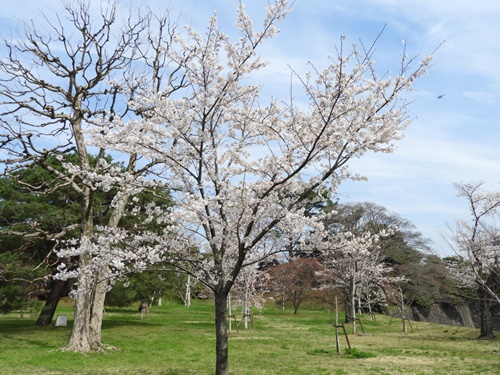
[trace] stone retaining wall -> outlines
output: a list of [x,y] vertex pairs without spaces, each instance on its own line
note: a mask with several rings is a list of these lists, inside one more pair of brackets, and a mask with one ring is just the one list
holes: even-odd
[[[432,322],[442,324],[475,328],[479,328],[480,324],[479,307],[477,303],[473,302],[468,304],[461,304],[455,305],[444,303],[434,304],[428,308],[424,308],[419,306],[411,306],[407,313],[409,319],[416,321]],[[492,310],[492,316],[495,330],[500,331],[500,306]],[[397,312],[392,316],[400,316],[399,312]]]

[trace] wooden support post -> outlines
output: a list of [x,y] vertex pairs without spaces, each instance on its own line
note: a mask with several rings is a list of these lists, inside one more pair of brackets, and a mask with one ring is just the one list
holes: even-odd
[[406,318],[403,318],[403,332],[407,332],[407,322],[410,327],[412,332],[414,332],[412,325],[410,320]]
[[360,318],[358,317],[356,318],[355,318],[359,323],[361,328],[364,335],[366,335],[366,333],[363,326]]
[[335,329],[336,345],[336,352],[337,354],[341,354],[340,341],[338,329],[340,327],[337,325],[335,325]]
[[336,345],[336,350],[337,354],[341,354],[340,344],[339,331],[338,333],[339,324],[338,311],[337,296],[335,296],[335,304],[336,312],[335,327]]
[[[253,314],[252,312],[247,313],[249,314],[244,314],[241,320],[237,323],[236,327],[238,331],[239,325],[239,323],[240,325],[243,320],[244,322],[245,317],[251,318],[250,319],[251,328],[254,329]],[[236,322],[236,317],[235,320]]]
[[239,324],[237,320],[235,315],[228,315],[229,333],[231,333],[232,322],[231,320],[233,317],[235,324],[235,328],[236,326],[237,333],[239,333]]
[[342,326],[346,340],[350,351],[352,352],[352,350],[348,336],[347,331],[345,327],[345,324],[340,325]]

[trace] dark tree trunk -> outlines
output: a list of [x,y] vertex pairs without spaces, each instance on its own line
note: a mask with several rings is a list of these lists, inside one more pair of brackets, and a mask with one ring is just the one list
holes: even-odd
[[49,326],[52,321],[59,301],[61,297],[65,286],[67,281],[53,279],[51,283],[51,289],[44,306],[35,324],[38,326]]
[[491,309],[492,303],[487,292],[481,289],[480,289],[478,293],[480,299],[479,303],[480,307],[480,334],[479,339],[488,340],[495,338],[493,326],[493,322],[491,313]]
[[216,336],[216,375],[228,375],[229,373],[228,341],[227,325],[227,303],[228,293],[224,290],[217,289],[214,293],[215,301],[215,314]]
[[345,319],[345,323],[350,323],[354,321],[353,310],[352,300],[352,296],[347,287],[344,292],[344,301]]
[[292,291],[291,296],[292,302],[294,309],[294,314],[298,314],[302,301],[302,296],[300,292],[301,291]]

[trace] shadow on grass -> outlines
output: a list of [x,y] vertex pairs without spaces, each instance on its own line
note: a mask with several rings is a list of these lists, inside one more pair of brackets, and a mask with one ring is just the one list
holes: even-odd
[[[411,340],[409,341],[415,340],[427,342],[436,342],[459,341],[479,341],[477,335],[477,334],[472,335],[468,334],[469,335],[455,336],[444,336],[437,334],[422,334],[415,337],[412,337],[411,333],[403,335],[398,339],[405,340]],[[494,341],[496,340],[491,340]]]
[[[73,319],[67,319],[67,326],[63,327],[57,327],[53,324],[49,326],[35,326],[35,320],[29,319],[10,319],[5,321],[0,321],[0,334],[30,332],[65,331],[70,331],[73,325]],[[120,328],[124,326],[163,326],[164,323],[151,321],[147,319],[141,320],[139,317],[130,315],[130,317],[113,317],[108,319],[104,318],[103,323],[103,329],[114,328]]]
[[56,348],[55,347],[54,345],[46,341],[32,339],[28,337],[23,337],[8,335],[3,335],[1,340],[10,340],[10,341],[19,343],[20,348],[28,346],[33,346],[41,348],[52,349]]
[[105,329],[120,328],[124,326],[138,326],[136,327],[145,326],[151,326],[156,327],[166,325],[163,323],[153,322],[149,320],[144,319],[144,320],[122,319],[116,319],[111,320],[103,320],[102,328]]
[[8,332],[17,331],[20,329],[27,327],[35,327],[34,324],[35,323],[33,320],[23,319],[10,319],[8,320],[0,320],[0,333],[3,332]]

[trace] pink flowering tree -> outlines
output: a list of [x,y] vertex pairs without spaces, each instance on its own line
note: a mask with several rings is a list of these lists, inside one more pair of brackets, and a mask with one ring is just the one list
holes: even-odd
[[239,274],[231,291],[231,302],[228,307],[231,309],[240,309],[241,311],[244,328],[248,330],[248,321],[252,314],[251,308],[254,307],[260,311],[264,308],[265,294],[268,288],[267,288],[269,276],[267,272],[260,271],[254,266],[250,266],[242,269]]
[[[346,317],[346,322],[353,322],[354,331],[355,333],[356,303],[364,294],[369,296],[372,291],[381,290],[385,284],[391,282],[390,273],[392,269],[383,263],[380,244],[380,238],[386,236],[384,232],[373,234],[367,230],[359,233],[341,232],[331,237],[328,242],[328,251],[324,251],[324,269],[321,273],[321,279],[326,287],[338,288],[343,291]],[[368,299],[368,303],[372,302]]]
[[[129,102],[129,106],[144,115],[134,121],[123,121],[118,117],[89,133],[95,145],[108,147],[133,155],[140,155],[144,163],[156,163],[149,171],[153,182],[171,191],[173,207],[167,213],[151,205],[146,208],[158,220],[170,223],[170,227],[155,240],[155,247],[163,249],[167,257],[180,266],[190,264],[184,267],[213,291],[215,300],[217,374],[229,374],[227,320],[227,299],[242,269],[284,250],[283,238],[303,238],[302,242],[310,244],[314,239],[300,236],[304,233],[313,233],[319,244],[324,239],[321,218],[304,215],[305,201],[310,199],[312,192],[335,191],[340,182],[352,177],[347,166],[350,159],[362,157],[366,152],[392,152],[394,141],[401,138],[403,130],[408,126],[407,105],[401,95],[410,89],[415,79],[425,74],[430,58],[417,63],[406,56],[398,63],[400,70],[392,78],[387,74],[376,74],[373,58],[374,49],[354,49],[346,54],[342,45],[324,69],[309,63],[310,72],[303,77],[296,75],[291,96],[299,95],[308,103],[261,99],[261,88],[251,78],[254,73],[266,65],[257,52],[259,46],[277,33],[276,22],[281,21],[291,9],[285,0],[278,0],[269,5],[262,26],[256,31],[242,4],[237,7],[236,31],[239,37],[234,41],[219,28],[216,17],[212,17],[205,32],[201,34],[191,28],[174,36],[166,57],[180,68],[172,73],[182,77],[183,88],[172,95],[168,88],[157,92],[144,90]],[[169,238],[172,233],[182,234],[186,242],[176,247]]]

